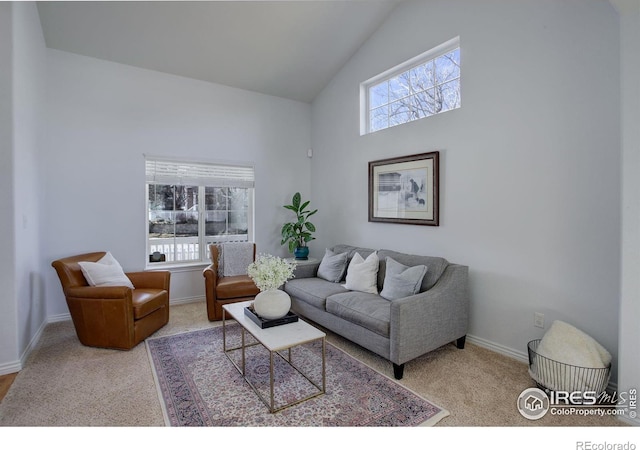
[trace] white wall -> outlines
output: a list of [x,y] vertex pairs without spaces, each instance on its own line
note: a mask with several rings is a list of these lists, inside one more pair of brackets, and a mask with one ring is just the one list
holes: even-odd
[[[54,50],[47,50],[47,110],[45,142],[41,150],[43,168],[41,212],[42,232],[42,262],[47,298],[47,312],[49,316],[69,314],[58,280],[50,264],[54,259],[87,251],[110,250],[126,270],[143,270],[146,256],[145,225],[144,154],[180,157],[199,160],[252,162],[256,170],[256,240],[258,251],[284,255],[279,239],[279,224],[285,220],[287,211],[282,207],[297,189],[309,193],[309,160],[306,155],[310,142],[310,105],[180,77],[108,62]],[[204,296],[204,280],[201,267],[191,271],[179,271],[172,274],[171,298],[177,300]]]
[[2,66],[0,73],[0,187],[0,234],[2,238],[3,257],[0,263],[0,284],[2,288],[0,305],[0,374],[14,372],[20,369],[21,363],[46,319],[39,281],[38,200],[38,171],[37,152],[43,96],[45,47],[37,11],[34,2],[5,2],[0,5],[0,59]]
[[[620,347],[619,352],[620,370],[618,387],[621,392],[628,392],[630,388],[640,389],[640,358],[638,358],[638,344],[640,340],[640,265],[640,179],[638,175],[640,171],[640,96],[640,4],[629,0],[621,9],[620,25],[621,29],[622,99],[622,208],[622,236],[623,240],[622,251],[622,297],[620,313]],[[640,420],[636,416],[635,423],[640,426]]]
[[39,264],[39,172],[38,149],[42,126],[41,119],[44,104],[45,64],[46,49],[39,18],[35,2],[17,2],[13,4],[14,12],[14,76],[13,80],[14,120],[14,167],[13,172],[15,187],[14,194],[15,268],[18,314],[18,348],[24,352],[38,332],[46,319],[42,280]]
[[17,368],[18,352],[17,337],[18,333],[16,296],[14,255],[15,249],[13,211],[14,200],[13,165],[13,125],[12,76],[13,72],[12,29],[12,4],[8,2],[0,2],[0,61],[3,67],[0,71],[0,212],[0,241],[6,257],[0,258],[0,285],[2,289],[0,296],[0,360],[0,374],[14,372]]
[[[319,211],[315,222],[319,230],[314,252],[321,256],[323,248],[340,242],[438,256],[470,266],[471,312],[469,333],[478,342],[523,357],[529,340],[542,337],[544,330],[533,327],[534,312],[545,313],[546,329],[557,319],[568,321],[593,336],[616,356],[618,348],[618,330],[620,258],[620,188],[619,73],[617,13],[609,3],[596,0],[546,0],[488,1],[459,0],[453,1],[414,1],[400,5],[312,104],[312,199]],[[462,109],[361,137],[359,133],[359,83],[458,35],[461,42],[462,76]],[[436,150],[441,152],[440,227],[429,227],[368,223],[367,165],[369,161]]]

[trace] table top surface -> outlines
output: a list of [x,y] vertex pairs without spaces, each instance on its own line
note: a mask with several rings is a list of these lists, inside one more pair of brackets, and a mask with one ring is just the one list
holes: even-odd
[[262,329],[249,318],[245,314],[244,308],[251,305],[252,301],[241,302],[228,304],[223,305],[223,309],[266,348],[270,351],[277,351],[282,350],[323,338],[327,335],[326,334],[299,318],[298,321],[287,324]]
[[315,264],[319,262],[320,262],[320,260],[316,258],[310,257],[308,259],[304,260],[299,260],[295,258],[291,257],[293,258],[287,258],[285,259],[286,261],[291,263],[295,263],[298,265]]

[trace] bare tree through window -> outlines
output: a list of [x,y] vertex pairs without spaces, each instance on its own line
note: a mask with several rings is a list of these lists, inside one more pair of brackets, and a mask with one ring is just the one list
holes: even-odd
[[374,85],[368,89],[369,119],[369,132],[375,131],[416,120],[460,107],[461,103],[460,84],[460,47],[455,49]]

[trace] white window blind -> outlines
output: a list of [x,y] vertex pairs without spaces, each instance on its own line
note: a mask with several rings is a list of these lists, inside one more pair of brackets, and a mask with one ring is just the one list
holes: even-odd
[[175,161],[152,158],[146,158],[146,182],[153,184],[166,184],[226,187],[254,188],[254,166],[231,165],[211,163],[193,162]]

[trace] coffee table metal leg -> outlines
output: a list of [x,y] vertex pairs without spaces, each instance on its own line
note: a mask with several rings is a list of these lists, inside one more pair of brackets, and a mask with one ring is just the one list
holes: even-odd
[[241,342],[242,366],[242,374],[244,377],[245,373],[245,330],[243,326],[241,329]]
[[322,338],[322,393],[326,393],[326,351],[325,342],[326,342],[325,338]]

